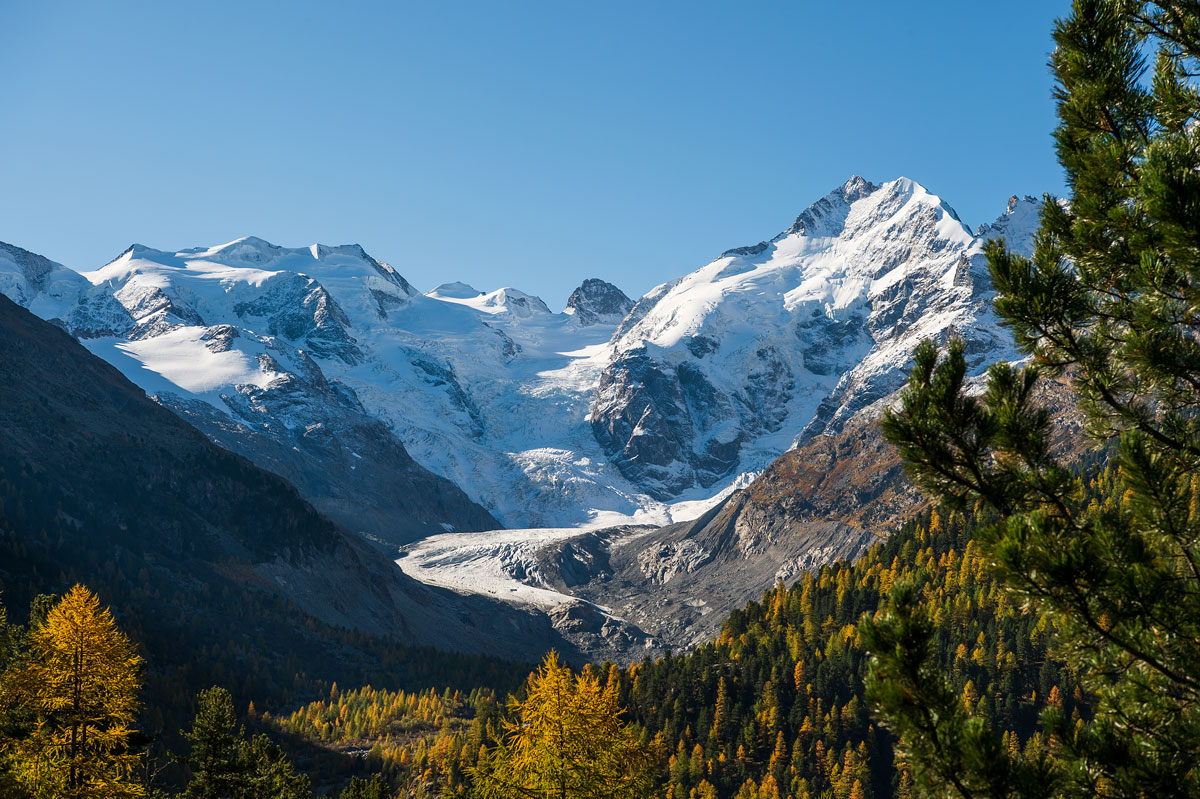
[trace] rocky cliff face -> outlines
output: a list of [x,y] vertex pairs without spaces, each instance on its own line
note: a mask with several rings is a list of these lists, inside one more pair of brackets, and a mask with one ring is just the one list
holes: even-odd
[[618,324],[627,316],[634,304],[621,290],[612,284],[596,278],[589,278],[573,291],[567,302],[567,311],[572,312],[581,325],[610,324]]
[[[842,558],[853,559],[922,505],[922,501],[903,476],[899,460],[878,434],[875,424],[855,422],[833,436],[817,436],[777,460],[757,479],[696,520],[628,536],[616,531],[589,534],[600,537],[599,554],[586,562],[604,566],[582,575],[576,559],[572,586],[564,576],[561,585],[575,595],[604,606],[651,637],[654,651],[686,649],[712,637],[732,609],[743,606],[780,580],[791,581],[802,572]],[[564,560],[557,550],[542,553],[548,574]],[[643,648],[631,648],[622,653],[623,660],[640,658]]]
[[[813,436],[772,463],[759,477],[696,520],[652,530],[615,529],[591,532],[547,547],[539,553],[539,575],[548,585],[601,606],[648,637],[634,646],[609,645],[625,660],[638,660],[648,650],[685,649],[712,638],[729,613],[780,581],[790,583],[802,573],[839,559],[854,559],[873,543],[886,537],[929,503],[911,484],[894,449],[883,440],[876,421],[883,407],[897,399],[895,394],[845,425],[837,434]],[[1046,382],[1039,398],[1054,418],[1052,445],[1057,455],[1068,462],[1088,452],[1081,419],[1073,404],[1068,379]]]

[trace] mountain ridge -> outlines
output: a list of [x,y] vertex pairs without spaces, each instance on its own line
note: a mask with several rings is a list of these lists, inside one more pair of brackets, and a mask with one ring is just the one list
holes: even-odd
[[[338,437],[395,439],[385,447],[449,483],[407,531],[386,530],[386,517],[398,509],[376,497],[366,535],[395,543],[440,530],[668,522],[696,515],[795,444],[826,431],[833,432],[896,387],[916,337],[967,334],[973,369],[1009,354],[987,310],[988,292],[979,235],[1003,232],[1025,247],[1037,215],[1033,198],[1015,201],[1001,218],[972,235],[943,200],[907,178],[876,185],[856,175],[803,210],[784,231],[756,246],[728,250],[711,264],[653,289],[635,302],[599,278],[586,280],[561,314],[516,288],[486,292],[450,283],[420,295],[396,269],[354,245],[285,248],[255,237],[173,252],[136,245],[105,266],[83,276],[57,266],[35,270],[0,260],[0,288],[72,332],[145,389],[218,440],[286,476],[349,524],[345,500],[361,490],[353,461],[370,453],[331,445]],[[343,420],[319,435],[306,432],[323,418]],[[375,452],[381,470],[403,458]],[[337,477],[306,486],[325,470]],[[752,290],[767,299],[747,301]]]

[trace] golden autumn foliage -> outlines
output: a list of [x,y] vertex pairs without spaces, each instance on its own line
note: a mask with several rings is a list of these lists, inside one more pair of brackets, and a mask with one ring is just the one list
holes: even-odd
[[31,722],[30,734],[14,741],[7,747],[16,780],[34,797],[87,797],[93,799],[142,796],[143,788],[131,778],[140,757],[129,749],[129,739],[136,716],[141,661],[127,637],[117,627],[109,610],[101,607],[96,596],[78,584],[51,609],[42,623],[31,630],[29,655],[15,663],[6,674],[6,703],[29,715]]
[[586,672],[574,677],[552,651],[531,678],[526,700],[510,705],[515,720],[505,722],[505,734],[499,743],[484,754],[475,772],[480,795],[486,799],[599,799],[643,799],[649,795],[652,782],[649,756],[631,730],[621,721],[615,680],[602,685],[598,677]]
[[327,699],[315,701],[277,719],[263,713],[263,722],[275,725],[285,733],[318,742],[333,749],[368,751],[367,762],[374,768],[398,778],[413,791],[423,790],[452,795],[469,789],[469,770],[477,763],[481,752],[500,735],[502,710],[490,688],[477,688],[468,693],[452,690],[440,692],[431,688],[419,692],[391,691],[368,687],[338,691],[334,686]]

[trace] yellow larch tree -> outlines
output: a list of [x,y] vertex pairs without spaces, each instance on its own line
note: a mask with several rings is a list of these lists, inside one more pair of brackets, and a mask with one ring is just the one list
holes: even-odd
[[31,630],[30,655],[10,671],[10,697],[32,717],[32,733],[14,744],[13,756],[17,778],[33,797],[108,799],[142,796],[143,788],[132,779],[140,757],[129,749],[129,740],[138,707],[139,671],[142,662],[127,637],[118,629],[109,610],[86,588],[77,584],[50,610],[43,623]]
[[587,672],[574,677],[552,651],[531,678],[525,701],[509,703],[514,719],[505,723],[505,732],[500,743],[486,751],[475,771],[479,793],[486,799],[646,799],[652,783],[648,753],[630,729],[621,721],[615,680],[602,684],[595,675]]

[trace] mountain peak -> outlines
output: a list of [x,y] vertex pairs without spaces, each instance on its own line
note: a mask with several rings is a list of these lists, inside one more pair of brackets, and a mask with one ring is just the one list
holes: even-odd
[[426,296],[438,298],[468,299],[480,296],[483,292],[464,282],[456,281],[441,284],[425,294]]
[[[858,175],[852,175],[849,179],[804,210],[787,230],[768,241],[762,241],[757,244],[729,249],[721,253],[719,258],[758,255],[766,251],[771,244],[791,235],[799,234],[815,236],[836,235],[836,226],[845,219],[845,212],[851,204],[878,191],[881,187]],[[909,184],[914,183],[905,178],[901,178],[888,186],[905,181]]]
[[1008,200],[1005,211],[995,220],[988,224],[979,226],[976,233],[977,238],[984,239],[1005,238],[1011,246],[1025,246],[1014,244],[1019,239],[1031,247],[1033,238],[1040,225],[1043,201],[1030,195],[1019,197],[1014,194]]
[[259,249],[279,249],[279,247],[266,240],[256,236],[251,235],[239,238],[216,249],[221,249],[237,245]]
[[467,306],[488,314],[501,314],[506,313],[517,318],[526,318],[536,315],[551,313],[545,303],[538,297],[511,287],[504,287],[491,292],[485,293],[463,282],[452,282],[442,284],[425,294],[428,298]]
[[586,326],[600,323],[617,324],[629,313],[634,303],[627,295],[614,285],[598,278],[590,278],[585,280],[570,296],[567,302],[567,311],[574,314],[581,324]]
[[549,314],[550,310],[540,298],[511,287],[504,287],[479,298],[481,309],[496,312],[506,311],[517,317],[529,317],[535,314]]
[[135,257],[145,254],[165,254],[166,251],[135,242],[125,249],[118,257],[119,258],[128,255]]
[[154,259],[155,258],[162,258],[170,255],[169,253],[140,243],[135,242],[127,247],[123,251],[100,267],[98,272],[107,268],[116,265],[120,262],[144,258]]
[[[843,185],[829,194],[840,194],[843,199],[848,202],[852,202],[876,191],[879,187],[859,175],[852,175]],[[902,177],[898,181],[907,181],[911,183],[908,179]]]
[[858,175],[853,175],[844,183],[811,205],[798,216],[789,229],[775,239],[777,240],[786,236],[799,234],[813,236],[835,235],[844,221],[850,205],[873,194],[883,188],[889,188],[892,192],[910,190],[913,183],[904,177],[882,186],[873,183]]
[[[222,260],[235,260],[246,263],[260,264],[273,259],[286,252],[285,249],[256,236],[246,236],[227,243],[206,249],[200,248],[188,252],[207,258],[221,256]],[[308,250],[317,258],[316,244]]]

